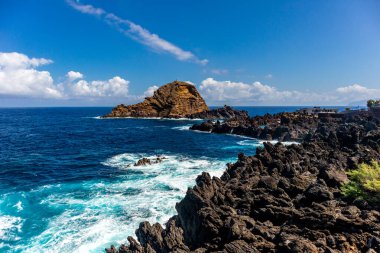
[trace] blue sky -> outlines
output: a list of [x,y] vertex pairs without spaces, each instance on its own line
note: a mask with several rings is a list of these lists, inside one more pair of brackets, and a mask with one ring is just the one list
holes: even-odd
[[137,1],[121,0],[104,1],[86,0],[77,1],[53,0],[1,0],[0,8],[0,106],[113,105],[117,103],[133,103],[150,94],[156,87],[176,79],[193,82],[210,105],[217,105],[226,103],[234,105],[343,105],[373,97],[380,97],[380,2],[343,0],[325,1],[261,1],[141,0]]

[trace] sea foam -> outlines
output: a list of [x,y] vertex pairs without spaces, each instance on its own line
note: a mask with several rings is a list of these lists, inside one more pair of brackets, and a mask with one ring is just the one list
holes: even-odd
[[58,213],[48,221],[45,229],[38,235],[32,238],[28,245],[21,247],[22,252],[97,252],[103,248],[108,247],[112,244],[118,245],[125,242],[127,236],[134,236],[134,232],[141,222],[146,220],[152,223],[159,222],[163,224],[176,213],[175,204],[183,198],[188,188],[193,185],[197,176],[203,171],[207,171],[213,176],[219,176],[223,173],[226,162],[205,157],[192,157],[175,154],[160,154],[163,159],[161,163],[143,166],[134,166],[135,162],[143,157],[151,159],[156,158],[156,154],[138,153],[124,153],[111,157],[102,163],[106,166],[112,167],[123,172],[116,180],[99,182],[99,180],[52,185],[48,187],[40,187],[33,193],[45,196],[39,204],[44,206],[46,210],[53,210]]
[[21,232],[22,227],[23,223],[24,222],[22,218],[8,215],[2,215],[4,216],[0,216],[0,241],[4,242],[15,241],[19,240],[20,238],[17,234]]

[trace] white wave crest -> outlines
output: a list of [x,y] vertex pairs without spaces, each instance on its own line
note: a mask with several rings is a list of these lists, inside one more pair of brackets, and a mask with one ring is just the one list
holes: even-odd
[[262,145],[262,143],[261,143],[256,139],[250,139],[246,140],[238,141],[237,144],[243,146],[250,146],[257,147]]
[[22,252],[99,252],[113,244],[118,245],[126,242],[127,236],[134,236],[134,232],[141,222],[146,220],[152,223],[158,222],[162,224],[175,214],[175,204],[183,198],[188,188],[194,185],[195,179],[203,170],[214,176],[219,176],[223,173],[226,162],[203,157],[194,158],[175,154],[160,154],[163,159],[161,163],[143,166],[133,166],[135,162],[144,157],[155,160],[156,155],[143,153],[139,154],[133,153],[126,153],[114,156],[106,160],[103,164],[126,172],[111,181],[102,181],[98,180],[63,184],[47,188],[42,187],[37,190],[47,196],[39,204],[46,206],[46,210],[63,210],[58,214],[50,219],[45,230],[22,248]]
[[186,131],[191,129],[189,128],[193,125],[191,124],[187,125],[174,127],[171,128],[175,130]]
[[282,144],[286,146],[286,145],[299,144],[300,144],[299,142],[291,141],[284,141],[274,140],[268,141],[264,140],[260,140],[260,143],[263,144],[264,142],[268,142],[274,144],[276,144],[280,142]]
[[174,118],[156,117],[107,117],[105,118],[101,116],[93,117],[93,118],[98,119],[105,119],[103,120],[112,119],[131,119],[148,120],[162,120],[179,121],[202,121],[205,119],[197,118]]
[[237,144],[244,146],[251,146],[255,147],[262,146],[264,142],[268,142],[273,144],[282,143],[284,145],[300,144],[299,142],[291,141],[285,141],[273,140],[269,141],[256,139],[248,139],[250,140],[245,140],[237,142]]
[[0,241],[16,241],[21,239],[18,235],[22,230],[23,223],[23,219],[19,217],[16,217],[8,215],[2,215],[4,216],[0,216]]

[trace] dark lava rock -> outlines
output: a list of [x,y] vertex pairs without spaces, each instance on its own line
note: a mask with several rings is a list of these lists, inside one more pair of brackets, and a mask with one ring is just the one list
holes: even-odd
[[140,166],[151,165],[151,160],[147,158],[143,158],[139,160],[133,165],[136,166]]
[[[344,197],[340,191],[340,184],[347,181],[345,172],[360,163],[380,159],[380,122],[370,118],[325,118],[321,120],[307,116],[284,114],[280,117],[268,115],[254,119],[240,120],[226,124],[227,128],[251,136],[261,135],[260,129],[270,135],[282,136],[284,132],[292,135],[292,139],[302,138],[301,144],[285,146],[280,143],[276,144],[265,143],[263,148],[258,148],[255,156],[246,156],[240,153],[235,164],[227,164],[227,168],[221,178],[211,178],[208,173],[202,173],[196,180],[196,185],[188,190],[186,196],[175,206],[178,214],[170,219],[164,228],[158,224],[141,223],[136,232],[138,242],[129,236],[129,244],[107,249],[108,253],[185,252],[312,252],[380,252],[380,207],[362,200],[356,200]],[[221,131],[221,125],[213,124],[211,129]],[[281,129],[275,130],[278,125]]]
[[160,156],[158,156],[153,159],[146,158],[144,157],[138,160],[134,165],[135,166],[143,166],[155,164],[162,162],[162,161],[167,158]]
[[[230,133],[247,136],[264,140],[295,141],[301,141],[315,132],[319,122],[318,115],[311,115],[300,113],[280,113],[272,115],[268,114],[261,116],[256,116],[251,118],[246,115],[238,115],[228,119],[222,124],[218,122],[204,122],[199,124],[195,124],[189,129],[193,130],[206,131],[216,133]],[[331,118],[336,121],[342,120],[339,118],[337,119]],[[324,120],[330,120],[327,116]]]
[[224,107],[203,111],[198,113],[190,114],[192,115],[187,115],[188,118],[197,119],[197,118],[204,119],[230,119],[235,118],[243,120],[248,118],[248,112],[243,110],[236,110],[229,106],[225,105]]

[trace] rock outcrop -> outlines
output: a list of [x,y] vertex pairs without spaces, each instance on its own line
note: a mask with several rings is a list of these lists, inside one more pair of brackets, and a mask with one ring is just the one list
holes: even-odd
[[329,118],[316,121],[314,130],[304,136],[301,144],[285,146],[280,143],[274,145],[264,142],[264,147],[258,148],[254,156],[239,155],[236,163],[228,165],[221,178],[211,178],[208,173],[202,173],[196,180],[196,186],[188,190],[185,198],[176,205],[178,214],[170,219],[164,228],[159,224],[141,223],[136,232],[138,242],[131,237],[128,238],[129,244],[107,249],[108,253],[126,253],[209,252],[241,253],[252,252],[330,252],[364,252],[371,253],[380,252],[380,207],[362,200],[346,198],[340,193],[340,184],[348,180],[345,172],[360,163],[380,159],[380,121],[370,118],[339,119]]
[[153,96],[145,98],[143,102],[137,104],[126,106],[122,104],[114,108],[110,114],[103,116],[106,117],[154,117],[175,118],[186,117],[191,114],[200,113],[209,110],[209,109],[204,100],[199,93],[194,85],[185,82],[175,81],[162,86],[154,92]]
[[320,120],[317,115],[311,115],[300,113],[280,113],[275,115],[267,114],[263,116],[247,117],[234,117],[229,119],[222,123],[209,121],[203,122],[199,124],[195,124],[189,129],[194,130],[205,131],[215,133],[226,133],[246,136],[266,140],[293,141],[301,141],[315,132],[319,122],[332,120],[342,120],[338,118],[325,117]]
[[193,114],[187,116],[188,118],[195,119],[199,118],[200,119],[231,119],[233,118],[241,120],[245,120],[249,118],[248,112],[244,110],[236,110],[229,106],[225,105],[224,107],[208,110]]
[[134,165],[135,166],[144,166],[148,165],[157,164],[163,162],[166,158],[167,157],[159,156],[160,155],[156,156],[156,157],[152,159],[144,157],[138,160]]
[[129,117],[143,118],[146,117],[173,118],[206,119],[232,119],[230,118],[244,119],[248,118],[248,111],[236,110],[229,106],[226,106],[210,110],[194,85],[185,82],[175,81],[164,85],[154,92],[153,96],[145,98],[143,102],[136,104],[127,106],[123,104],[119,105],[112,109],[111,113],[107,114],[102,118]]

